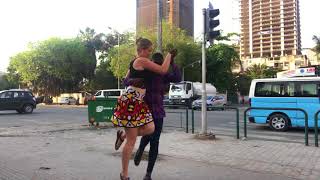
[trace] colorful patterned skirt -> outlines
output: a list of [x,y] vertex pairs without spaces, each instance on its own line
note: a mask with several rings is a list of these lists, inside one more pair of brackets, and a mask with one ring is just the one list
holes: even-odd
[[138,87],[129,86],[124,94],[121,95],[118,99],[116,107],[112,118],[112,122],[115,126],[129,128],[133,128],[142,126],[149,123],[153,121],[152,115],[147,105],[144,101],[143,98],[145,95],[145,89],[137,88]]

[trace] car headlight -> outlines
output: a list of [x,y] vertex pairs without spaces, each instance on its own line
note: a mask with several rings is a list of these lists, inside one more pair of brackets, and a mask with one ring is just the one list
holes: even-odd
[[181,102],[185,102],[185,100],[181,100]]

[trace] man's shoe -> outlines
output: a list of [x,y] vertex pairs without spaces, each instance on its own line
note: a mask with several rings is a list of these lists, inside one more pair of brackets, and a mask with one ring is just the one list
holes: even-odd
[[142,151],[139,149],[138,149],[135,154],[134,159],[134,163],[136,166],[140,166],[138,165],[140,164],[143,153],[143,151]]
[[151,175],[147,173],[144,177],[143,180],[152,180]]

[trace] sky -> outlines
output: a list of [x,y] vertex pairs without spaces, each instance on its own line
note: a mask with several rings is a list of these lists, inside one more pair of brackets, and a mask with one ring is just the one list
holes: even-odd
[[[29,42],[34,42],[47,39],[51,37],[56,37],[67,38],[74,37],[78,34],[80,29],[84,29],[88,27],[95,29],[98,33],[102,32],[105,33],[110,32],[108,26],[120,32],[127,31],[135,31],[136,13],[136,0],[8,0],[0,2],[0,71],[5,71],[9,63],[9,58],[19,52],[26,50]],[[195,22],[194,28],[195,34],[195,38],[201,37],[202,25],[202,9],[207,7],[209,1],[216,7],[220,9],[220,29],[224,32],[235,32],[239,31],[238,14],[238,5],[236,0],[200,0],[194,0],[195,6],[194,12]],[[300,0],[301,27],[302,37],[302,48],[309,48],[314,46],[312,39],[312,35],[320,36],[320,23],[314,20],[320,6],[320,0]]]

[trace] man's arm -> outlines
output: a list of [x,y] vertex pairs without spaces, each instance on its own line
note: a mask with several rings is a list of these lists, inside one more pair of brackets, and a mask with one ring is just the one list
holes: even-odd
[[181,81],[182,80],[181,77],[181,73],[177,65],[173,63],[172,62],[171,68],[172,66],[172,72],[168,73],[164,76],[164,82],[167,83],[173,82],[176,83]]
[[129,86],[130,85],[129,82],[130,77],[129,79],[130,70],[128,70],[126,76],[124,80],[123,78],[122,84],[123,82],[124,86]]

